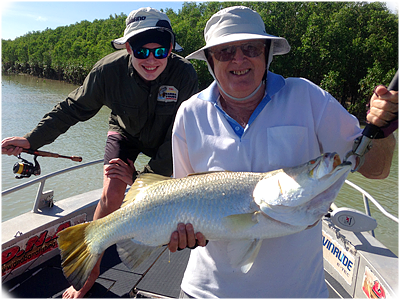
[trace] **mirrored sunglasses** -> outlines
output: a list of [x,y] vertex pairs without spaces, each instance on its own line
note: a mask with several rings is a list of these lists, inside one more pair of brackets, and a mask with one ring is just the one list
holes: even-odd
[[168,55],[169,49],[162,47],[150,49],[141,47],[142,48],[140,48],[133,50],[134,57],[140,59],[145,59],[149,57],[150,53],[154,53],[153,54],[156,59],[163,59],[167,57]]
[[262,42],[249,42],[251,43],[247,43],[236,46],[237,45],[230,45],[219,48],[211,48],[209,51],[216,59],[223,62],[232,60],[235,56],[237,47],[240,47],[241,50],[244,55],[248,57],[256,57],[262,54],[263,50],[264,49],[266,44]]

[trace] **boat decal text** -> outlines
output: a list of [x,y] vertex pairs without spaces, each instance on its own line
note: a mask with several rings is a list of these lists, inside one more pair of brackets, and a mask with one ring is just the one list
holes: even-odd
[[322,240],[323,250],[323,254],[325,259],[345,280],[351,286],[353,277],[354,267],[354,257],[347,250],[334,240],[327,233],[323,231]]
[[48,228],[39,233],[17,242],[12,246],[2,251],[2,277],[14,270],[30,262],[44,254],[58,248],[57,242],[56,240],[58,232],[66,228],[86,221],[86,214],[81,214],[69,220],[59,223]]

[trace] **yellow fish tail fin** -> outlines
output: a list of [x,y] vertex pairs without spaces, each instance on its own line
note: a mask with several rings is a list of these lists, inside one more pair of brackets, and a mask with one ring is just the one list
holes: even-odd
[[85,238],[85,232],[90,223],[84,223],[73,226],[67,228],[58,233],[58,237],[57,241],[60,252],[62,262],[62,266],[64,275],[67,279],[74,287],[77,290],[81,289],[89,276],[101,254],[91,253]]

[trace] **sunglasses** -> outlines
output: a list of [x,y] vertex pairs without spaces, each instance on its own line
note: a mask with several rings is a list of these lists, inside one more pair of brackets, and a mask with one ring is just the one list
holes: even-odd
[[153,54],[156,59],[163,59],[167,57],[168,55],[169,49],[168,49],[164,47],[154,48],[152,49],[144,48],[143,47],[138,49],[133,50],[134,57],[140,59],[145,59],[149,57],[150,53],[154,53]]
[[248,57],[256,57],[262,54],[264,48],[265,48],[266,44],[262,42],[252,42],[248,43],[242,44],[238,46],[233,45],[231,46],[226,46],[219,48],[210,49],[209,52],[219,61],[226,62],[224,61],[229,61],[233,59],[236,53],[237,47],[240,47],[241,50],[244,55]]

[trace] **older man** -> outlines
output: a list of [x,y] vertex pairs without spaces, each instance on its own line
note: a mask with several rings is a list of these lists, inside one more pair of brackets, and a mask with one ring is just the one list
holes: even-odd
[[[267,34],[262,20],[258,13],[248,8],[241,6],[223,9],[211,17],[204,30],[206,45],[186,58],[206,61],[215,81],[206,89],[182,104],[177,114],[173,130],[173,153],[174,173],[175,177],[183,177],[190,173],[220,170],[266,172],[277,168],[295,166],[318,156],[324,152],[338,152],[342,158],[352,147],[353,141],[361,132],[357,119],[351,115],[328,93],[306,79],[286,78],[268,71],[273,56],[289,52],[290,48],[286,39]],[[286,297],[327,297],[328,293],[324,278],[321,236],[322,226],[320,221],[316,226],[299,233],[283,237],[264,240],[258,255],[251,270],[246,274],[231,266],[228,257],[227,243],[223,241],[210,241],[206,247],[198,247],[192,251],[181,287],[185,296],[198,298],[219,297],[223,298]],[[368,178],[384,178],[389,173],[395,141],[392,133],[386,131],[386,137],[376,141],[359,172]],[[369,121],[379,126],[388,123],[397,111],[397,95],[380,86],[371,100],[371,112],[368,116]],[[179,224],[177,231],[172,234],[169,248],[172,252],[184,247],[205,246],[207,239],[190,224]]]
[[[172,175],[171,134],[173,121],[179,105],[197,91],[197,77],[194,68],[187,60],[170,52],[177,46],[170,22],[166,14],[152,8],[148,7],[132,11],[126,20],[126,27],[123,37],[111,41],[115,49],[122,49],[105,57],[96,63],[81,87],[70,93],[66,100],[56,105],[54,109],[45,116],[34,130],[23,137],[12,137],[2,140],[2,154],[17,155],[25,148],[35,149],[52,142],[61,134],[65,132],[79,121],[86,121],[92,117],[105,105],[111,109],[104,159],[104,176],[103,191],[94,215],[95,220],[104,217],[119,208],[122,202],[127,185],[131,185],[136,177],[136,171],[133,163],[141,151],[152,158],[142,172],[152,172],[168,176]],[[83,297],[93,285],[100,272],[100,259],[86,283],[81,290],[76,291],[73,286],[66,290],[62,297],[70,298]]]

